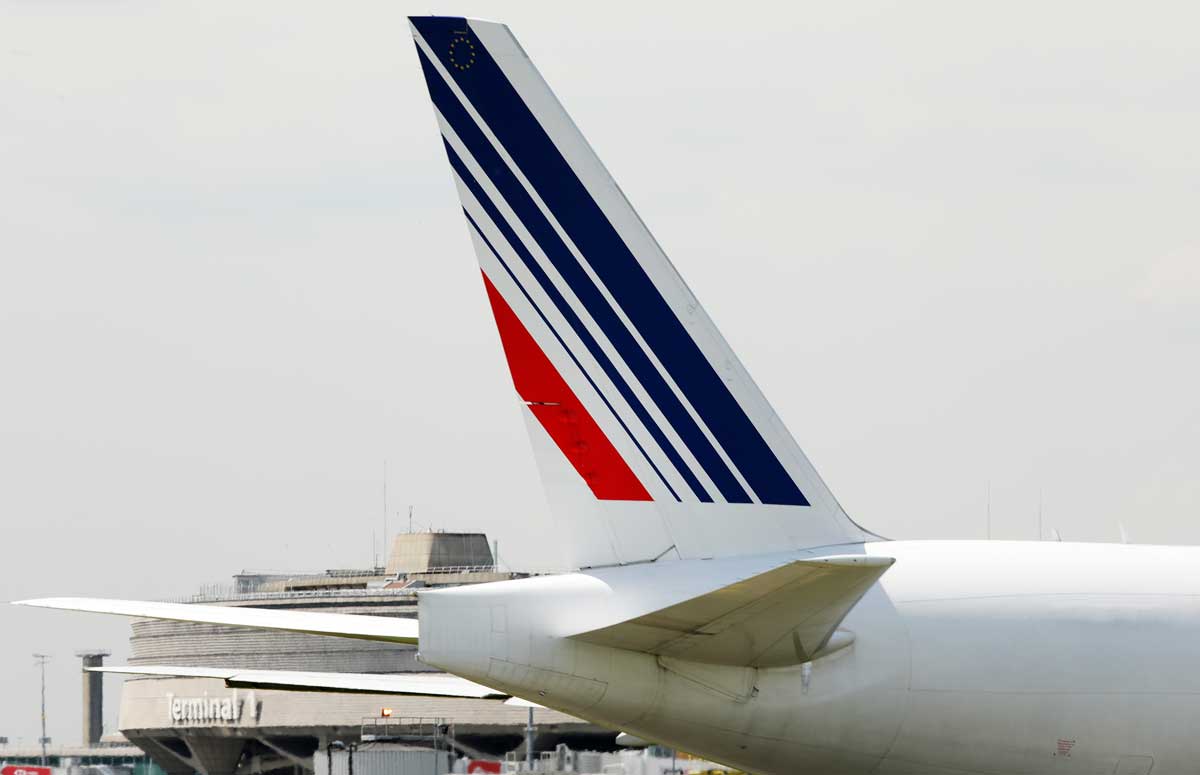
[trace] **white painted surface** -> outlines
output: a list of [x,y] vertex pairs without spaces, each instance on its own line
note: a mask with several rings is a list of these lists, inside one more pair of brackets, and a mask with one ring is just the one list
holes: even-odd
[[359,637],[372,640],[412,644],[416,642],[417,623],[413,619],[316,612],[265,609],[248,607],[216,606],[140,601],[65,597],[15,601],[15,605],[119,615],[155,619],[196,622],[349,637]]
[[295,671],[150,665],[133,666],[109,666],[87,669],[94,672],[153,676],[210,678],[222,679],[229,687],[248,686],[303,690],[338,690],[387,694],[504,699],[509,695],[449,674],[432,672],[424,673],[380,674]]
[[[1155,773],[1195,772],[1200,748],[1192,730],[1200,720],[1200,676],[1192,668],[1200,630],[1200,549],[1056,542],[873,542],[862,549],[897,561],[841,624],[856,636],[853,645],[804,666],[758,670],[685,662],[576,642],[561,633],[594,616],[612,616],[628,575],[653,597],[656,576],[681,590],[688,570],[707,569],[711,578],[740,572],[764,558],[745,558],[740,562],[677,562],[425,593],[421,597],[423,658],[435,665],[579,716],[757,772],[887,773],[972,772],[1038,773],[1111,772],[1152,762]],[[505,608],[508,627],[502,633],[488,627],[490,608]]]

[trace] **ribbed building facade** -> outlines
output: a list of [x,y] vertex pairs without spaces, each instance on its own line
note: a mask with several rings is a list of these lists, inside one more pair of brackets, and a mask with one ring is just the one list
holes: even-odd
[[[424,729],[438,728],[438,744],[457,755],[480,757],[501,755],[522,746],[528,710],[501,701],[323,692],[310,693],[226,688],[221,680],[202,678],[137,677],[126,680],[122,690],[119,727],[128,739],[148,753],[169,775],[260,775],[267,773],[301,775],[315,771],[314,757],[342,745],[353,746],[380,724],[382,708],[390,708],[392,729],[407,729],[418,745]],[[452,586],[511,578],[514,574],[497,572],[484,535],[432,533],[397,536],[387,567],[356,571],[341,570],[310,574],[240,573],[228,589],[207,589],[185,602],[411,618],[417,616],[417,590],[434,586]],[[416,660],[416,647],[360,640],[182,622],[138,620],[131,625],[131,664],[359,673],[398,673],[431,670]],[[558,742],[589,748],[611,746],[615,733],[551,710],[536,709],[537,749],[553,749]]]
[[[134,665],[172,665],[331,672],[390,673],[429,670],[415,660],[416,647],[360,640],[160,620],[139,620],[132,625],[130,663]],[[413,591],[398,589],[361,594],[351,590],[323,592],[319,596],[283,593],[264,596],[249,594],[221,601],[221,605],[241,605],[258,607],[416,618],[416,597]]]

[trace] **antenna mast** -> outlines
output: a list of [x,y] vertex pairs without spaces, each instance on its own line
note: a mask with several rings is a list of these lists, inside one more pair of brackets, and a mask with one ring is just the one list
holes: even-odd
[[35,659],[35,663],[40,667],[41,677],[41,736],[39,741],[41,746],[41,758],[40,762],[42,767],[47,766],[48,759],[47,754],[47,744],[49,739],[46,734],[46,706],[45,683],[45,665],[50,660],[50,656],[45,654],[35,653],[33,655]]
[[986,537],[989,541],[991,538],[991,490],[990,479],[987,484],[986,507]]
[[1043,490],[1039,487],[1038,516],[1038,541],[1044,540],[1043,523]]
[[388,506],[389,502],[388,495],[388,462],[386,458],[384,461],[383,492],[383,524],[382,551],[385,558],[388,554],[388,544],[387,540],[388,532]]

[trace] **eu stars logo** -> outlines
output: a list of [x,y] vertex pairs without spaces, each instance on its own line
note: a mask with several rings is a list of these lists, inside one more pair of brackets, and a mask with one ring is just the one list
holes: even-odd
[[449,62],[452,67],[463,72],[473,66],[476,60],[475,45],[464,35],[458,35],[451,39],[449,50]]

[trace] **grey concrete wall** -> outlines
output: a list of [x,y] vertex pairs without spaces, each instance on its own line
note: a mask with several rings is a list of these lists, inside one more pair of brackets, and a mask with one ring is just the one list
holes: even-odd
[[389,575],[400,573],[422,573],[442,568],[488,566],[493,564],[492,552],[485,534],[479,533],[415,533],[398,535],[394,538],[386,569]]

